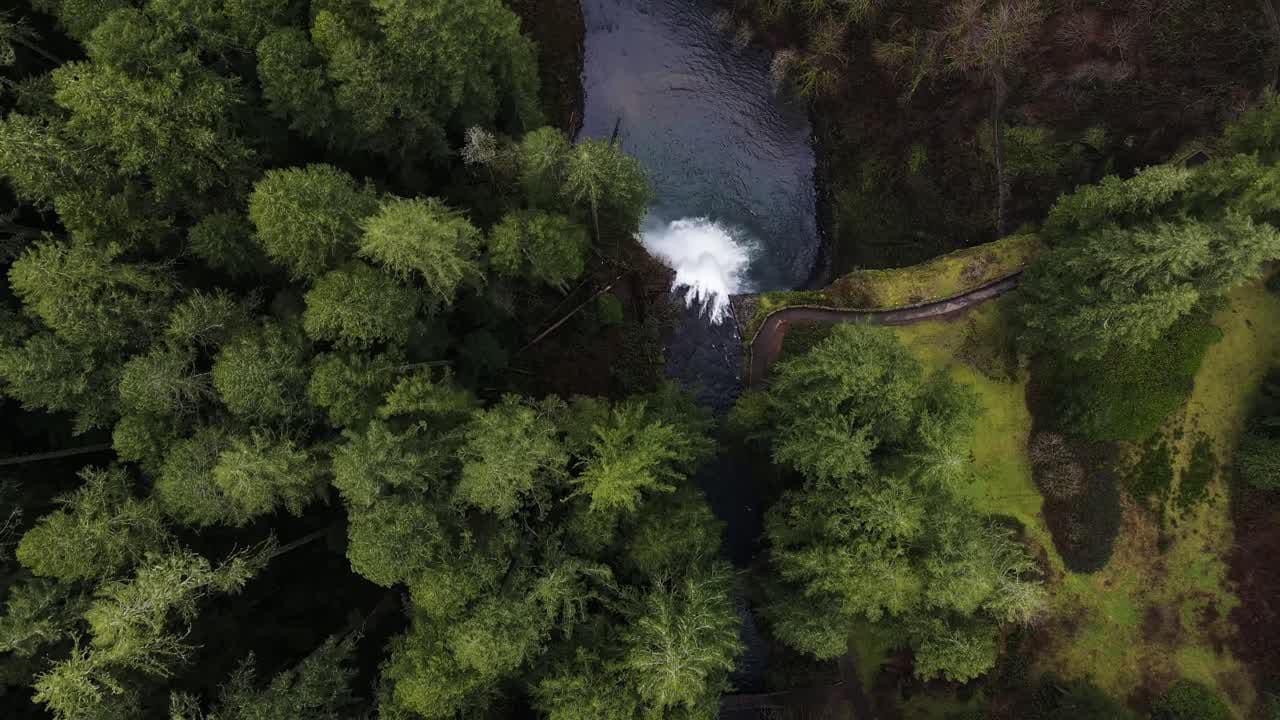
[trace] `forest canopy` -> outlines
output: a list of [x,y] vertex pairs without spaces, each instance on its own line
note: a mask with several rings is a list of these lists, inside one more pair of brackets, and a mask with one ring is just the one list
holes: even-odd
[[[56,717],[346,718],[369,712],[445,719],[525,702],[549,718],[711,717],[741,648],[732,572],[719,555],[720,526],[689,477],[713,453],[709,419],[676,389],[646,380],[607,397],[558,396],[503,368],[548,315],[627,261],[611,237],[633,233],[649,197],[645,175],[614,143],[569,140],[559,128],[543,127],[534,46],[501,2],[151,2],[38,2],[9,27],[0,163],[7,194],[2,224],[5,275],[0,375],[7,410],[65,448],[80,442],[93,457],[45,466],[65,478],[18,473],[21,508],[4,527],[1,636],[4,682]],[[589,315],[573,317],[565,336],[599,327]]]

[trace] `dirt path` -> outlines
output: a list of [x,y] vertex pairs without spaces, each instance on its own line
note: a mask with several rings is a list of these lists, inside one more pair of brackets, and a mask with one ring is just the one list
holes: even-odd
[[746,387],[755,387],[767,377],[768,369],[780,353],[790,322],[865,322],[888,325],[903,324],[946,317],[963,311],[975,305],[998,296],[1015,288],[1021,275],[1019,271],[955,296],[911,306],[878,310],[855,310],[810,306],[798,306],[782,308],[769,314],[751,341],[748,373]]

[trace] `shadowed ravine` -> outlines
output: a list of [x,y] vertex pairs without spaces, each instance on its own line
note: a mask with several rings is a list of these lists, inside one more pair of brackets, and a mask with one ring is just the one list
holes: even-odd
[[[706,284],[731,292],[797,288],[809,277],[819,245],[815,208],[814,161],[809,123],[804,105],[774,90],[768,75],[770,53],[757,48],[737,49],[712,21],[716,6],[709,0],[583,0],[586,35],[584,136],[610,138],[617,129],[618,143],[644,165],[656,196],[645,225],[646,245],[676,266],[677,275],[708,277]],[[697,305],[682,312],[665,349],[667,375],[696,393],[702,403],[719,413],[725,412],[740,392],[741,349],[734,322],[709,323]],[[726,543],[729,556],[740,566],[750,561],[760,529],[760,508],[746,474],[727,457],[704,470],[698,478],[716,512],[727,523]],[[674,222],[696,223],[705,219],[707,232],[728,234],[728,244],[701,234],[671,232]],[[746,268],[738,268],[745,252]]]

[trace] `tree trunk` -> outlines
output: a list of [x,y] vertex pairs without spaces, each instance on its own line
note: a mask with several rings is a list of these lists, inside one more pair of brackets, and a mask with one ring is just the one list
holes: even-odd
[[0,459],[0,466],[15,465],[87,454],[106,451],[111,449],[112,445],[108,443],[100,444],[54,451]]
[[520,349],[521,353],[539,342],[566,322],[579,312],[588,304],[593,300],[612,289],[618,280],[624,276],[620,275],[616,279],[594,293],[584,301],[548,328],[539,334]]
[[596,239],[596,246],[599,247],[601,239],[600,227],[598,217],[598,206],[596,198],[593,195],[591,202],[592,213]]
[[323,537],[334,529],[335,526],[329,526],[312,532],[285,545],[281,546],[271,553],[270,559],[273,559],[309,544]]
[[31,42],[21,39],[14,39],[15,42],[25,48],[41,56],[56,65],[60,65],[64,63],[62,59]]
[[40,235],[41,230],[20,224],[7,219],[0,218],[0,233],[4,233],[16,236],[23,235]]
[[449,366],[453,364],[453,360],[436,360],[434,361],[428,361],[404,364],[391,368],[395,372],[403,372],[411,370],[433,367]]
[[997,192],[996,215],[996,238],[1003,237],[1006,231],[1005,224],[1006,201],[1008,194],[1008,190],[1003,166],[1004,160],[1003,146],[1002,119],[1004,99],[1004,84],[1003,77],[997,75],[993,78],[994,92],[991,122],[993,135],[992,140],[993,152],[996,175]]

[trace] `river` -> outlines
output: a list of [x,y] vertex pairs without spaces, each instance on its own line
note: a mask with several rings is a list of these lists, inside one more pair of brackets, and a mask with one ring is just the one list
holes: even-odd
[[[656,194],[645,227],[645,246],[667,258],[681,276],[700,278],[693,283],[723,293],[798,288],[811,277],[819,251],[812,134],[805,105],[784,92],[777,92],[769,74],[771,53],[755,46],[737,47],[732,31],[718,26],[713,0],[582,0],[586,27],[584,82],[585,106],[582,136],[609,138],[616,134],[623,148],[642,162]],[[681,313],[665,349],[667,375],[696,393],[701,403],[723,416],[741,391],[741,343],[732,320],[714,324],[697,304]],[[698,473],[697,479],[717,516],[725,522],[726,555],[741,568],[752,562],[762,528],[762,501],[746,461],[726,453]],[[757,684],[768,659],[750,613],[743,609],[744,635],[749,647],[734,680],[739,689]]]

